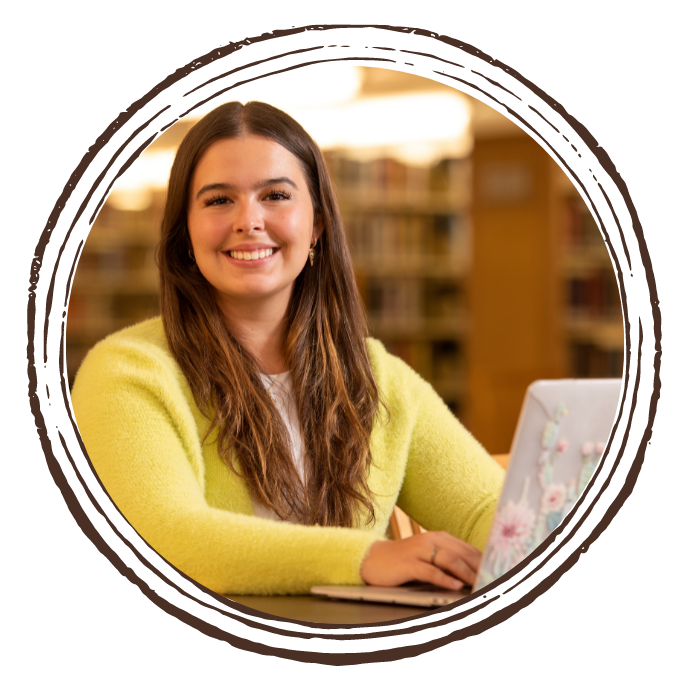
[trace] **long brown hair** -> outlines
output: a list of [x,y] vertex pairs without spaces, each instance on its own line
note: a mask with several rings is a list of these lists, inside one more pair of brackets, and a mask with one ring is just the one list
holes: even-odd
[[[162,319],[170,349],[186,377],[197,405],[210,419],[209,435],[215,429],[219,453],[230,468],[244,476],[255,499],[282,518],[309,524],[352,527],[374,519],[373,499],[366,480],[371,461],[369,441],[380,400],[366,349],[366,321],[331,180],[319,148],[303,128],[284,112],[262,102],[232,103],[222,105],[200,120],[188,133],[179,147],[171,172],[158,252]],[[210,285],[189,258],[191,246],[187,225],[189,188],[194,169],[208,147],[216,141],[250,134],[265,137],[280,144],[298,158],[306,177],[315,214],[320,214],[324,225],[314,266],[306,266],[297,277],[288,316],[286,363],[291,371],[305,455],[305,481],[303,486],[291,457],[288,431],[259,376],[259,365],[227,328]],[[232,465],[233,449],[240,467]]]

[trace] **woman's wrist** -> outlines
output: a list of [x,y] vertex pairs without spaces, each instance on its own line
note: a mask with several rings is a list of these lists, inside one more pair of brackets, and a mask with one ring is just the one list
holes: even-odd
[[365,554],[359,569],[359,577],[366,585],[371,584],[371,578],[372,574],[371,569],[372,563],[372,559],[380,560],[381,550],[386,548],[386,545],[393,543],[387,539],[379,539],[370,545]]
[[365,566],[370,559],[372,554],[372,550],[375,551],[379,548],[381,544],[385,544],[389,540],[383,539],[379,539],[372,542],[367,548],[360,564],[359,573],[360,580],[366,584],[370,584],[365,577],[364,573],[366,569]]

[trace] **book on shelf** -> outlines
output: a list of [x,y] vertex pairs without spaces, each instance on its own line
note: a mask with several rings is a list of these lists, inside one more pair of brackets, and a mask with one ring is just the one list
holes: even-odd
[[[408,185],[408,172],[405,166],[397,161],[390,159],[381,159],[369,161],[358,160],[339,155],[333,152],[326,152],[326,159],[332,179],[338,189],[353,193],[358,190],[375,191],[379,192],[391,189],[405,189]],[[426,187],[428,183],[428,174],[426,179],[421,179],[416,182]]]
[[468,189],[471,170],[469,159],[444,159],[432,166],[422,166],[408,165],[390,158],[370,160],[358,160],[346,157],[335,152],[326,152],[325,157],[332,178],[337,188],[348,194],[368,193],[373,192],[385,195],[390,192],[402,192],[415,197],[439,193],[444,194],[449,193],[466,199],[464,191]]
[[84,252],[79,263],[79,270],[75,277],[74,289],[76,293],[92,293],[120,291],[147,293],[154,293],[158,290],[156,269],[154,257],[154,247],[118,247]]
[[389,260],[403,257],[428,258],[441,258],[445,260],[462,260],[468,251],[469,243],[468,218],[463,214],[377,213],[356,212],[345,215],[344,220],[345,229],[350,239],[353,260]]
[[586,317],[605,320],[619,319],[621,315],[621,308],[620,299],[615,279],[610,270],[600,269],[587,277],[578,276],[567,278],[568,292],[568,310],[571,317]]
[[363,296],[370,317],[375,322],[381,324],[393,322],[402,322],[413,323],[423,329],[427,322],[457,324],[451,330],[455,331],[463,321],[463,313],[465,308],[464,293],[459,285],[448,280],[437,280],[429,278],[370,277]]
[[622,376],[624,360],[623,350],[618,348],[603,348],[589,342],[583,342],[573,341],[570,345],[572,371],[574,376],[578,378],[618,378]]
[[466,386],[465,377],[464,344],[457,340],[384,339],[387,350],[404,361],[426,380],[434,386],[437,392],[457,415],[461,408]]
[[574,250],[590,247],[597,247],[603,244],[602,236],[594,218],[580,196],[574,193],[567,195],[565,206],[564,233],[567,245]]

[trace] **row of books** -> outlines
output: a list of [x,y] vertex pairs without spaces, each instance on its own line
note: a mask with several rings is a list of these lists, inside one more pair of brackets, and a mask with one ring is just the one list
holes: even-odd
[[88,294],[81,291],[73,290],[70,299],[67,315],[67,333],[68,339],[78,331],[94,324],[102,324],[105,320],[109,320],[110,309],[109,306],[110,299],[108,297],[96,296],[92,294]]
[[459,257],[467,253],[469,244],[469,220],[464,214],[438,215],[406,214],[361,213],[346,216],[344,220],[346,230],[351,242],[353,257],[380,257],[384,259],[391,257],[406,256],[414,257],[427,256]]
[[67,317],[67,336],[75,336],[81,333],[86,333],[96,338],[102,337],[106,334],[130,324],[155,316],[159,313],[159,302],[157,294],[122,294],[118,293],[98,295],[72,291]]
[[598,318],[611,318],[620,316],[621,312],[620,297],[616,281],[611,271],[602,269],[586,277],[572,277],[567,280],[567,305],[571,316],[578,317],[584,316]]
[[85,251],[79,259],[79,271],[93,275],[97,274],[106,279],[114,274],[133,271],[150,270],[155,273],[156,271],[154,246],[120,245],[111,245],[100,247],[98,251]]
[[403,280],[392,278],[371,278],[365,283],[363,298],[370,316],[375,319],[400,321],[405,320],[419,321],[425,318],[444,319],[459,318],[465,303],[465,295],[458,282],[415,278]]
[[354,192],[361,190],[367,192],[374,190],[379,192],[396,191],[403,191],[414,195],[437,192],[446,193],[461,192],[468,189],[471,183],[471,167],[469,159],[445,159],[433,166],[411,166],[390,158],[385,158],[368,161],[353,160],[331,153],[326,153],[326,159],[333,181],[338,189]]
[[[388,351],[403,360],[424,378],[438,385],[441,393],[444,397],[449,397],[446,389],[458,382],[460,373],[464,371],[465,365],[464,345],[456,340],[446,340],[426,341],[403,339],[383,341]],[[455,388],[460,389],[459,385]]]
[[623,349],[607,349],[601,348],[591,343],[577,342],[571,342],[570,348],[572,376],[579,378],[618,378],[622,376],[623,370]]
[[594,218],[580,196],[569,196],[566,201],[564,208],[563,228],[564,236],[567,245],[574,249],[590,247],[600,247],[603,243],[602,236]]

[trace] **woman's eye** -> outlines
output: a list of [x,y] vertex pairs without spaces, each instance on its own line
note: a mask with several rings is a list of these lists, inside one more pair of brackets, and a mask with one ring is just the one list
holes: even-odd
[[208,198],[204,202],[204,206],[219,205],[223,205],[229,201],[228,197],[223,195],[215,195],[215,196]]
[[280,200],[285,199],[286,200],[291,198],[291,194],[289,192],[282,190],[272,190],[267,194],[266,198],[271,201]]

